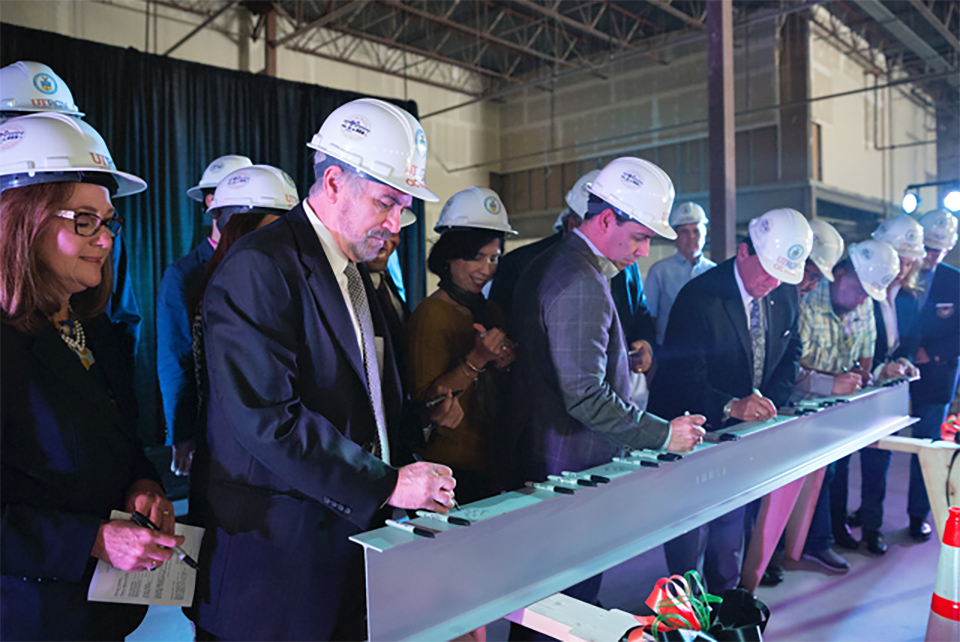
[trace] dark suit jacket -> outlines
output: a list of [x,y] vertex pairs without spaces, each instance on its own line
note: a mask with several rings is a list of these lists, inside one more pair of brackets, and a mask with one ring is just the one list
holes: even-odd
[[543,480],[546,474],[558,474],[564,470],[577,471],[606,462],[625,446],[635,448],[662,448],[669,432],[667,422],[639,410],[629,402],[629,379],[627,350],[618,314],[596,256],[579,236],[571,234],[535,260],[521,277],[514,298],[511,335],[519,345],[512,378],[512,413],[520,443],[521,468],[528,480]]
[[[395,487],[398,472],[363,449],[376,438],[376,424],[366,388],[361,353],[346,305],[321,244],[301,204],[279,220],[235,242],[208,284],[202,307],[209,394],[207,429],[210,455],[205,536],[201,553],[195,616],[199,625],[221,637],[233,639],[278,640],[329,639],[340,613],[363,606],[362,549],[347,537],[377,525],[375,518]],[[399,430],[401,392],[390,340],[386,339],[382,391],[391,445]],[[365,267],[360,265],[378,336],[389,336]],[[347,588],[345,583],[359,580],[359,587]]]
[[[731,399],[744,397],[752,393],[752,351],[746,315],[734,273],[734,259],[730,259],[687,283],[681,290],[671,311],[650,396],[649,409],[662,416],[673,417],[688,411],[705,415],[708,423],[716,430],[722,426],[722,408]],[[784,283],[763,299],[767,327],[765,363],[760,391],[777,406],[785,405],[793,388],[802,346],[798,329],[799,303],[796,287]]]
[[[647,305],[641,274],[637,265],[633,264],[620,272],[610,283],[610,289],[628,344],[643,339],[655,346],[656,326]],[[507,253],[501,260],[491,287],[489,298],[500,306],[506,318],[510,319],[514,293],[520,276],[538,256],[558,243],[564,237],[560,232]]]
[[188,298],[205,272],[214,250],[206,238],[189,253],[169,265],[164,272],[157,297],[156,310],[157,352],[157,371],[166,423],[166,445],[171,445],[195,438],[198,401],[191,332],[192,311],[188,311]]
[[956,392],[960,370],[960,271],[950,265],[941,263],[936,268],[922,308],[916,330],[919,345],[923,347],[932,362],[920,365],[921,379],[910,386],[913,403],[950,404]]
[[897,329],[899,336],[899,343],[892,353],[888,347],[888,335],[880,303],[874,300],[873,304],[876,329],[876,340],[873,363],[874,368],[878,365],[904,357],[913,360],[919,345],[919,338],[917,334],[917,320],[919,313],[919,301],[917,297],[901,289],[898,293],[894,303],[897,320]]
[[88,372],[50,324],[35,336],[26,335],[3,323],[0,363],[0,424],[2,428],[0,495],[2,502],[2,541],[0,545],[0,565],[2,572],[1,638],[6,639],[120,639],[137,627],[147,610],[143,607],[86,602],[86,593],[97,561],[90,556],[101,520],[108,519],[112,509],[124,510],[127,489],[139,478],[159,479],[134,431],[136,415],[131,368],[119,347],[120,342],[105,315],[82,324],[96,363]]

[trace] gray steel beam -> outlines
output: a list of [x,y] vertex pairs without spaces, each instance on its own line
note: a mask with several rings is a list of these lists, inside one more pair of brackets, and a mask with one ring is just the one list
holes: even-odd
[[708,4],[707,15],[708,100],[710,219],[711,257],[717,264],[736,254],[736,189],[735,112],[732,0],[717,0]]
[[932,10],[928,7],[920,0],[910,0],[914,7],[954,49],[960,52],[960,42],[957,38],[938,17],[934,14]]
[[[891,12],[880,2],[873,0],[852,0],[860,9],[875,20],[887,31],[936,71],[957,71],[924,40]],[[956,74],[952,77],[948,77],[946,81],[956,88],[960,88],[960,74]]]
[[[701,21],[672,6],[669,1],[663,0],[645,0],[650,4],[667,13],[698,29],[702,30],[706,27]],[[713,0],[708,5],[707,13],[709,14],[710,6],[713,2]]]
[[163,56],[168,56],[195,35],[215,20],[226,11],[238,4],[240,0],[232,0],[225,4],[219,9],[208,17],[174,45],[164,52]]
[[278,39],[274,44],[278,47],[306,32],[317,29],[337,20],[346,15],[352,12],[358,11],[368,4],[370,0],[355,0],[337,8],[314,21],[300,27]]
[[585,471],[612,479],[610,483],[583,489],[570,496],[529,489],[502,494],[464,507],[460,514],[475,521],[467,528],[422,518],[414,520],[417,525],[442,531],[430,540],[388,527],[350,538],[365,547],[369,636],[371,640],[449,640],[547,597],[632,558],[866,446],[916,421],[908,416],[909,386],[902,383],[888,388],[869,388],[844,402],[809,415],[737,426],[740,441],[702,446],[679,462],[639,470],[628,465],[611,463]]

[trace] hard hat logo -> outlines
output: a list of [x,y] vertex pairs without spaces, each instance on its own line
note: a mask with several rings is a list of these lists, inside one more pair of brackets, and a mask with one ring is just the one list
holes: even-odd
[[283,177],[286,183],[291,187],[296,188],[296,186],[293,180],[287,173],[280,170]]
[[4,151],[17,145],[25,136],[24,130],[16,125],[9,125],[0,132],[0,151]]
[[484,207],[490,214],[497,215],[501,212],[502,207],[498,199],[492,196],[488,196],[484,201]]
[[787,253],[787,257],[793,261],[798,261],[804,253],[804,249],[802,245],[798,244],[795,244],[788,249]]
[[341,130],[346,137],[356,140],[362,140],[370,133],[371,129],[369,121],[360,116],[353,116],[344,119],[341,125]]
[[221,161],[216,161],[210,165],[207,171],[216,172],[222,171],[224,167],[224,163]]
[[250,179],[249,175],[244,173],[239,174],[234,174],[230,176],[227,180],[227,187],[235,189],[241,188],[248,183],[249,183]]
[[639,188],[643,186],[643,181],[636,174],[629,172],[623,172],[621,175],[621,179],[625,184],[630,185],[636,188]]
[[52,94],[56,92],[58,88],[56,81],[49,75],[44,73],[41,73],[34,76],[33,83],[37,90],[45,94]]
[[95,152],[90,152],[90,155],[94,163],[95,164],[104,167],[111,168],[111,169],[115,167],[113,162],[111,158],[102,154]]
[[419,154],[425,157],[427,153],[427,141],[425,133],[422,129],[418,129],[415,135],[415,145]]

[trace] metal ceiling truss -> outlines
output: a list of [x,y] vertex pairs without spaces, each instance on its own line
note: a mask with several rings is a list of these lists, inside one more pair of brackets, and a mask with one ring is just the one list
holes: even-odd
[[[525,85],[538,78],[556,79],[589,68],[596,74],[606,61],[634,53],[667,64],[651,43],[703,33],[708,0],[244,0],[237,3],[261,18],[252,32],[254,41],[264,36],[262,15],[274,9],[280,18],[273,45],[477,97],[496,95],[506,88]],[[823,0],[830,13],[820,12],[815,21],[848,53],[879,74],[895,68],[921,75],[960,67],[960,12],[956,2],[943,0],[878,1],[876,10],[861,0]],[[201,28],[213,29],[238,42],[236,11],[226,10],[238,0],[151,0],[152,5],[179,9],[201,17]],[[760,0],[737,2],[736,11],[742,16],[762,7],[776,8],[777,3]],[[933,47],[924,48],[922,40],[936,41]],[[878,11],[891,19],[880,21]]]

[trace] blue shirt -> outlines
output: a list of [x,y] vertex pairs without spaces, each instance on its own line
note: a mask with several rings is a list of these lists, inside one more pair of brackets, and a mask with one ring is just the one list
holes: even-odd
[[654,263],[649,270],[645,280],[647,304],[652,315],[656,318],[657,336],[657,343],[662,346],[669,317],[670,311],[679,292],[685,284],[695,277],[716,266],[714,262],[708,259],[701,254],[693,266],[678,252],[673,255]]

